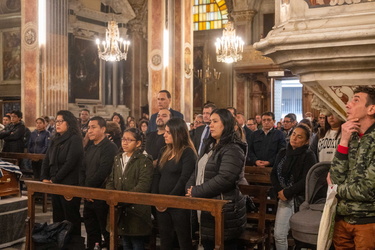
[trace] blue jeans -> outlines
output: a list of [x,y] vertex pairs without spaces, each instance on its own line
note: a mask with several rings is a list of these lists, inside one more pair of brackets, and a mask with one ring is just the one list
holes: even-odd
[[293,200],[294,199],[285,201],[279,200],[278,205],[276,216],[274,232],[275,244],[277,250],[287,250],[288,248],[288,243],[287,238],[290,227],[290,225],[289,221],[291,217],[294,213],[294,204]]
[[123,249],[126,250],[143,250],[146,248],[144,247],[145,241],[145,237],[143,236],[123,236]]

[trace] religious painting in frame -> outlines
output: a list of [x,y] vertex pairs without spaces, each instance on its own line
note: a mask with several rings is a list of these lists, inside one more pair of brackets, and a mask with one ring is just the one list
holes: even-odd
[[97,47],[94,40],[86,38],[75,36],[73,34],[69,34],[69,103],[96,104],[102,104],[102,98],[101,61],[98,55]]
[[21,31],[17,28],[18,29],[6,30],[1,31],[1,37],[2,51],[1,49],[2,57],[2,62],[1,60],[2,66],[1,79],[3,83],[21,83]]

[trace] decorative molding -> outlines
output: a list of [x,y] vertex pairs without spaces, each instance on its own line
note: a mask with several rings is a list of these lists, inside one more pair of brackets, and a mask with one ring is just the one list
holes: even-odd
[[344,5],[348,5],[362,3],[370,2],[373,0],[305,0],[305,1],[309,6],[309,8],[322,7],[337,6]]
[[185,78],[186,78],[190,79],[192,75],[193,69],[193,52],[192,45],[189,43],[185,43],[184,48],[184,72]]
[[22,44],[25,45],[25,48],[32,50],[36,48],[37,48],[38,42],[37,26],[36,24],[32,22],[27,22],[23,28],[22,34],[23,34]]
[[150,57],[151,58],[149,64],[152,70],[156,71],[160,71],[161,70],[163,65],[162,56],[162,51],[158,49],[156,49],[151,52]]
[[244,11],[235,11],[231,13],[232,18],[233,17],[235,22],[250,22],[254,19],[253,18],[257,13],[257,11],[253,10],[248,10]]
[[11,0],[13,1],[5,0],[0,0],[0,14],[4,14],[20,12],[21,10],[21,0]]
[[131,20],[137,17],[132,8],[127,0],[106,0],[102,0],[103,3],[107,5],[114,1],[114,3],[112,7],[116,13],[122,13],[118,14],[105,13],[86,8],[79,0],[70,0],[69,5],[69,9],[74,10],[74,15],[98,21],[105,22],[112,19],[117,22],[126,24]]

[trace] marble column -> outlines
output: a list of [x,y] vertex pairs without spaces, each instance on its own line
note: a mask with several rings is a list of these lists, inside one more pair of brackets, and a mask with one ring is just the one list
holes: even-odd
[[36,118],[43,115],[55,115],[58,110],[63,109],[67,109],[68,105],[68,44],[67,29],[68,7],[68,0],[54,1],[46,1],[46,28],[47,32],[45,44],[38,38],[38,19],[41,15],[38,12],[38,0],[22,0],[21,14],[22,30],[22,44],[21,48],[22,60],[22,77],[21,94],[22,98],[21,103],[24,116],[24,120],[27,126],[34,126]]
[[[179,1],[167,0],[154,0],[148,2],[148,51],[149,79],[149,87],[148,96],[150,108],[150,113],[157,112],[156,101],[158,92],[162,89],[166,89],[171,92],[172,98],[171,107],[183,113],[188,122],[192,116],[193,102],[192,72],[193,68],[192,63],[193,49],[192,12],[192,4],[190,0]],[[167,29],[168,35],[164,35]]]
[[41,94],[40,96],[41,87],[39,82],[40,78],[39,71],[40,73],[40,65],[39,63],[41,50],[38,45],[38,0],[22,0],[21,5],[21,25],[22,29],[21,38],[22,43],[21,48],[21,96],[23,97],[21,100],[21,107],[24,115],[23,118],[27,126],[33,126],[35,118],[40,115],[41,109],[40,102]]

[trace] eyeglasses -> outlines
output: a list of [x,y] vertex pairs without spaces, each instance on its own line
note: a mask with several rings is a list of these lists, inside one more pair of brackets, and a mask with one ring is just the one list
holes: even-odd
[[283,123],[291,123],[291,121],[283,121]]
[[249,126],[256,125],[254,124],[246,124]]
[[121,139],[122,143],[123,142],[129,143],[137,140],[134,139]]
[[61,124],[66,121],[64,120],[55,120],[55,123],[57,124]]

